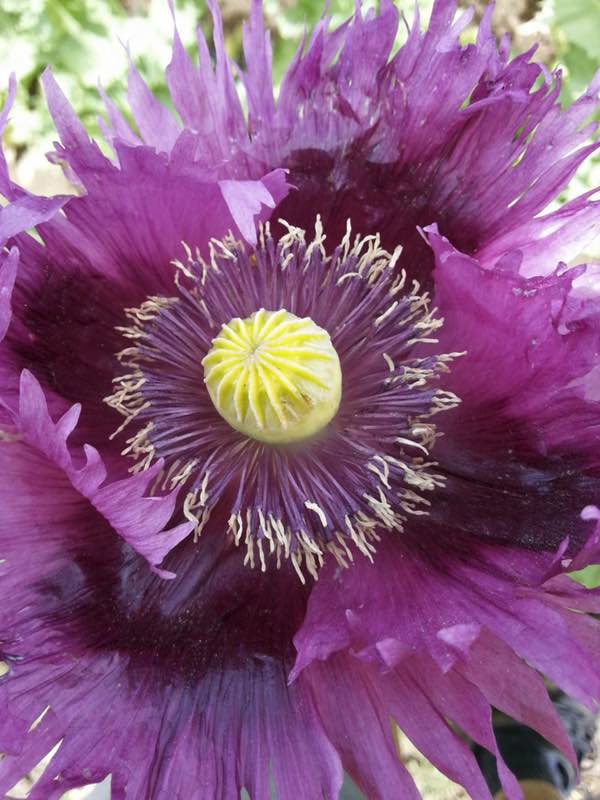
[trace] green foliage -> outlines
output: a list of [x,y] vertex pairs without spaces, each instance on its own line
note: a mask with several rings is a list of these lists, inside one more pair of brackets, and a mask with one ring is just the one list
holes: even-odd
[[563,87],[563,98],[566,104],[572,102],[587,86],[600,66],[600,0],[553,0],[553,20],[552,31],[557,51],[558,63],[566,68],[567,79]]
[[[119,0],[24,0],[2,0],[0,7],[0,25],[3,32],[3,47],[0,53],[0,92],[6,85],[9,73],[15,71],[19,80],[19,101],[13,115],[14,123],[9,130],[9,143],[21,151],[49,137],[52,127],[39,87],[39,77],[47,65],[51,65],[59,82],[85,124],[94,135],[98,133],[97,116],[103,108],[96,89],[100,77],[105,88],[121,107],[125,108],[124,90],[127,61],[125,50],[120,43],[131,41],[134,55],[151,86],[160,95],[165,94],[163,69],[168,60],[172,26],[166,0],[152,0],[143,4],[144,14],[130,14]],[[193,0],[178,3],[187,40],[191,45],[199,5]]]
[[[4,0],[0,13],[0,25],[3,31],[3,52],[1,64],[3,74],[8,68],[17,70],[21,87],[26,91],[28,108],[38,111],[38,79],[46,64],[52,64],[57,73],[63,73],[71,77],[84,76],[89,69],[91,56],[95,53],[95,40],[107,35],[111,21],[120,9],[114,0],[105,3],[99,8],[93,0],[33,0],[25,5],[18,0]],[[76,98],[82,106],[82,114],[86,114],[87,97],[81,94]]]
[[600,60],[600,0],[554,0],[555,20],[555,25],[569,44],[574,45],[585,51],[597,65]]
[[569,98],[574,98],[586,89],[595,72],[598,67],[598,60],[591,57],[587,50],[577,44],[570,42],[566,48],[562,58],[562,61],[568,72],[568,80],[565,84],[565,89]]
[[600,565],[592,566],[571,574],[574,579],[588,588],[593,588],[600,587]]

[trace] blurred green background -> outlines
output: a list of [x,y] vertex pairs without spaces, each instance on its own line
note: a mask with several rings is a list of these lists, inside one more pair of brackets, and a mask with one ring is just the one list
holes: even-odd
[[[99,134],[98,115],[103,111],[97,91],[98,81],[127,115],[125,96],[127,61],[124,45],[129,45],[135,62],[157,96],[169,104],[163,71],[170,58],[172,22],[167,0],[0,0],[0,27],[3,45],[0,51],[0,100],[10,72],[15,71],[19,80],[18,97],[5,138],[6,153],[14,179],[36,193],[51,194],[69,189],[60,169],[47,163],[44,157],[56,137],[39,88],[40,74],[49,63],[74,107],[92,134]],[[600,0],[497,0],[493,26],[498,36],[509,32],[516,52],[527,49],[535,42],[540,43],[535,57],[550,69],[561,66],[565,77],[562,88],[562,103],[567,104],[583,91],[600,65]],[[279,82],[306,26],[310,28],[322,14],[324,0],[264,0],[265,16],[273,37],[275,83]],[[427,800],[464,800],[464,793],[436,772],[407,741],[401,741],[403,757]],[[203,0],[176,0],[180,35],[192,55],[197,24],[210,36],[210,17]],[[250,0],[220,0],[228,49],[236,61],[241,62],[241,22],[248,15]],[[560,203],[600,184],[600,155],[585,164],[560,198]],[[353,13],[355,0],[330,0],[329,11],[336,23]],[[472,40],[486,0],[459,0],[462,6],[476,5],[474,24],[462,34],[466,42]],[[576,576],[587,585],[600,585],[600,565]],[[414,0],[396,0],[410,20],[414,11]],[[433,0],[421,0],[422,24],[426,23]],[[582,253],[577,261],[600,259],[600,246],[594,252]],[[13,795],[24,798],[30,784],[23,782]],[[91,796],[88,789],[69,794],[69,800]],[[600,789],[600,773],[587,785],[595,791]],[[96,789],[94,799],[107,797],[107,786]],[[350,785],[343,791],[346,799],[358,797]]]

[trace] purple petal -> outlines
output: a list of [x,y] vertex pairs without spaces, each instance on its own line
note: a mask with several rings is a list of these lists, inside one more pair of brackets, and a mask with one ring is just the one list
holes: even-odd
[[6,100],[0,112],[0,193],[8,198],[19,197],[19,192],[15,190],[9,174],[8,167],[1,142],[3,137],[5,128],[9,119],[9,115],[15,100],[17,87],[15,73],[10,74]]
[[98,91],[103,101],[111,128],[107,127],[105,121],[100,117],[101,124],[105,125],[104,136],[114,146],[115,140],[119,140],[131,146],[137,146],[143,144],[142,140],[132,131],[126,119],[116,105],[107,95],[102,86],[98,86]]
[[276,170],[263,178],[263,183],[252,181],[239,181],[223,180],[218,183],[223,197],[237,228],[245,240],[251,243],[256,243],[256,220],[261,218],[262,208],[271,209],[288,193],[284,170]]
[[569,262],[586,250],[598,234],[599,228],[599,201],[591,198],[598,193],[594,190],[562,206],[556,211],[540,216],[533,217],[485,244],[477,253],[477,258],[482,265],[489,268],[496,266],[500,268],[512,254],[515,259],[516,269],[526,277],[545,275],[552,271],[558,262]]
[[[385,706],[413,741],[436,765],[479,797],[485,795],[466,753],[461,754],[446,727],[447,718],[488,749],[493,749],[489,720],[490,705],[497,707],[534,728],[573,757],[570,746],[533,666],[586,703],[600,687],[596,655],[600,633],[599,623],[577,612],[580,606],[574,594],[567,609],[554,594],[553,584],[536,583],[527,552],[498,546],[472,547],[470,554],[451,556],[447,549],[433,559],[433,542],[427,556],[410,553],[391,535],[381,545],[372,565],[361,559],[347,572],[326,567],[311,595],[306,619],[295,640],[299,653],[292,676],[306,675],[309,681],[326,674],[339,659],[347,659],[342,669],[351,672],[377,668],[376,684],[383,693],[390,684]],[[506,771],[502,778],[508,797],[515,797],[514,782]],[[546,572],[554,562],[552,552],[545,557]],[[352,658],[370,666],[352,666]],[[429,719],[424,736],[422,720]]]
[[[526,270],[538,269],[553,245],[566,252],[574,243],[574,233],[561,223],[561,214],[532,221],[559,193],[582,161],[598,146],[588,143],[592,129],[583,125],[598,104],[598,81],[568,110],[562,111],[558,102],[559,78],[545,80],[534,90],[544,70],[531,61],[531,52],[508,61],[507,47],[496,45],[487,13],[475,45],[461,46],[458,39],[462,22],[453,23],[456,5],[452,0],[437,0],[428,30],[423,34],[415,23],[404,46],[389,60],[397,13],[391,4],[383,5],[380,17],[358,15],[346,27],[334,32],[321,24],[305,51],[299,51],[283,80],[276,115],[256,131],[257,148],[276,154],[277,163],[290,168],[290,182],[300,190],[288,196],[276,214],[295,224],[309,227],[308,214],[319,210],[330,235],[342,237],[347,217],[362,231],[381,233],[387,247],[403,244],[402,266],[418,277],[427,280],[432,261],[415,232],[417,226],[437,222],[443,234],[466,253],[486,252],[485,265],[491,264],[496,245],[517,230],[527,252]],[[584,197],[570,211],[587,237],[596,225],[597,215]],[[252,84],[259,93],[260,79],[253,76]]]
[[265,28],[261,0],[252,0],[250,19],[243,25],[242,30],[244,54],[246,63],[246,71],[242,74],[242,78],[248,99],[250,129],[257,132],[267,126],[273,124],[275,112],[272,71],[272,52],[269,33]]
[[5,242],[25,230],[52,219],[60,208],[66,203],[69,198],[64,196],[58,196],[51,198],[37,197],[26,195],[19,198],[8,205],[0,209],[0,242]]
[[341,657],[329,659],[325,664],[311,666],[304,677],[313,688],[320,715],[328,735],[340,754],[344,767],[358,784],[367,797],[373,800],[385,800],[391,796],[417,800],[421,797],[410,774],[399,759],[390,719],[389,699],[381,685],[380,676],[351,658]]
[[507,417],[535,424],[537,442],[533,445],[546,454],[553,448],[575,444],[579,453],[589,452],[592,459],[600,431],[595,420],[597,404],[586,400],[582,386],[596,364],[598,308],[573,294],[572,287],[585,273],[585,266],[568,270],[560,268],[546,278],[525,279],[507,272],[494,272],[482,269],[478,262],[456,251],[447,241],[433,232],[429,239],[436,257],[436,300],[446,321],[441,334],[441,346],[445,351],[468,350],[467,355],[454,366],[447,386],[458,388],[466,413],[473,415],[475,408],[496,405]]
[[7,254],[0,254],[0,342],[2,341],[8,329],[12,315],[11,302],[11,298],[16,278],[19,259],[19,253],[17,249],[13,247]]
[[144,141],[158,152],[168,153],[172,150],[181,130],[171,112],[156,99],[130,58],[130,65],[128,79],[128,100],[137,126]]
[[[272,782],[281,800],[295,800],[301,785],[306,797],[337,798],[342,778],[340,761],[322,724],[311,688],[301,682],[288,688],[286,678],[291,660],[291,637],[303,613],[305,591],[286,570],[258,576],[244,568],[242,554],[227,541],[218,525],[198,543],[187,540],[169,554],[167,567],[179,577],[165,582],[148,570],[145,561],[116,537],[110,527],[45,455],[24,442],[0,443],[0,504],[10,512],[0,520],[4,598],[0,611],[2,638],[0,656],[10,667],[3,679],[0,747],[5,755],[0,766],[0,793],[5,793],[59,741],[63,742],[31,796],[58,799],[64,791],[112,775],[112,797],[188,797],[196,791],[207,797],[237,797],[244,786],[256,800],[269,800]],[[55,427],[65,436],[75,423],[72,415]],[[49,704],[51,708],[37,725],[31,725]],[[144,769],[132,768],[132,752]],[[60,442],[53,443],[53,454],[63,452]],[[24,401],[34,410],[36,397]],[[9,502],[17,492],[19,503]]]
[[17,431],[29,445],[45,455],[49,461],[65,473],[74,488],[94,506],[118,534],[154,566],[160,564],[168,552],[190,533],[193,526],[189,521],[167,531],[163,530],[173,514],[178,492],[156,497],[146,494],[156,475],[156,468],[120,481],[106,483],[106,469],[99,454],[92,448],[86,448],[85,466],[77,466],[66,441],[76,427],[81,407],[73,406],[55,424],[51,419],[43,392],[37,380],[25,370],[22,375],[19,413],[15,421]]

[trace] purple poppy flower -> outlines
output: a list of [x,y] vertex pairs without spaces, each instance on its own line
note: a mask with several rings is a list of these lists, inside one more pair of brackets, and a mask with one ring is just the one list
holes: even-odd
[[[294,58],[274,101],[269,46],[258,2],[244,33],[246,114],[237,93],[214,2],[216,66],[199,36],[199,68],[192,64],[176,32],[167,78],[177,116],[157,102],[132,65],[128,92],[135,132],[107,97],[105,130],[112,159],[90,140],[49,72],[42,81],[61,140],[53,154],[80,186],[80,196],[39,198],[12,183],[1,160],[0,257],[0,552],[3,590],[0,612],[2,794],[59,744],[30,798],[47,800],[111,774],[113,798],[237,798],[244,787],[253,800],[337,797],[346,770],[371,799],[420,796],[396,754],[395,722],[432,762],[479,800],[491,797],[461,732],[498,756],[500,778],[509,799],[521,796],[497,749],[489,717],[492,705],[531,726],[572,756],[571,747],[544,689],[543,675],[586,704],[600,698],[600,628],[584,611],[600,612],[600,594],[577,586],[565,573],[599,560],[600,417],[598,269],[564,265],[598,229],[598,201],[588,194],[550,213],[544,210],[594,148],[586,121],[597,106],[599,81],[567,112],[558,108],[559,76],[546,76],[528,53],[509,61],[507,41],[497,47],[486,14],[476,43],[462,48],[457,38],[471,16],[454,21],[455,0],[437,0],[427,32],[414,20],[403,47],[391,57],[399,13],[389,1],[332,31],[324,19]],[[0,125],[7,122],[14,83]]]

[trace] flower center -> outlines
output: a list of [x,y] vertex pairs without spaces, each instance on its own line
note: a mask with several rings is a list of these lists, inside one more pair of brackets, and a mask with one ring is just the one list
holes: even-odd
[[284,309],[269,311],[262,308],[246,319],[234,318],[222,326],[209,351],[202,361],[205,383],[213,404],[221,416],[235,429],[251,438],[264,442],[280,444],[295,442],[309,438],[324,428],[336,414],[340,404],[342,378],[339,358],[327,332],[307,317],[300,318]]
[[[148,471],[149,493],[179,492],[180,514],[194,523],[194,535],[227,536],[246,551],[244,563],[266,570],[269,558],[279,567],[288,558],[302,581],[309,573],[314,579],[329,553],[342,568],[351,564],[357,551],[370,559],[383,532],[401,532],[407,516],[427,514],[431,493],[444,482],[429,454],[438,434],[432,417],[455,406],[459,399],[439,384],[457,354],[437,352],[435,333],[441,324],[417,284],[407,285],[406,275],[396,268],[400,251],[385,252],[377,236],[353,236],[350,226],[342,242],[325,250],[323,226],[317,217],[314,239],[292,226],[276,242],[265,227],[254,250],[229,238],[211,242],[206,259],[188,249],[187,263],[177,262],[172,296],[150,296],[138,307],[124,310],[130,324],[120,329],[128,344],[117,356],[124,369],[106,402],[125,418],[113,436],[129,431],[122,453],[133,458],[132,472]],[[327,435],[317,435],[327,425]]]

